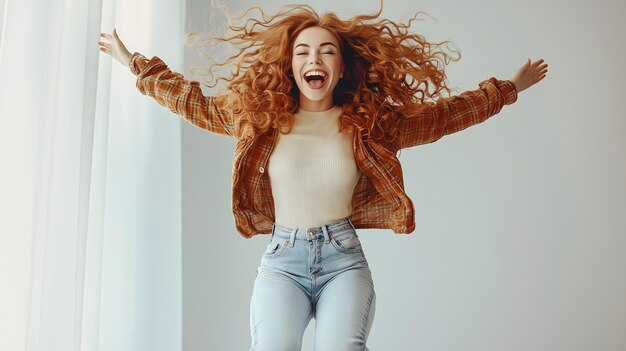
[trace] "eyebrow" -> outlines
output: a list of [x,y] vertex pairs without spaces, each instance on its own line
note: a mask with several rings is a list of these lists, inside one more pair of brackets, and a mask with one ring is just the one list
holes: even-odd
[[[320,46],[321,47],[329,45],[331,45],[337,49],[337,47],[331,42],[323,42],[325,43],[321,43]],[[299,47],[301,46],[308,47],[306,48],[310,47],[310,45],[302,43],[297,45],[294,48],[294,50]]]

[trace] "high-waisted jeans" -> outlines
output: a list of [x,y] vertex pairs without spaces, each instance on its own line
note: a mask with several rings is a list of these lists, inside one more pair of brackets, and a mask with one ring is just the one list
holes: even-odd
[[346,218],[317,228],[294,229],[274,224],[270,241],[258,267],[250,305],[251,351],[297,351],[301,349],[303,334],[311,318],[315,318],[315,351],[329,351],[368,350],[366,343],[374,318],[376,297],[370,270],[356,231],[350,220]]

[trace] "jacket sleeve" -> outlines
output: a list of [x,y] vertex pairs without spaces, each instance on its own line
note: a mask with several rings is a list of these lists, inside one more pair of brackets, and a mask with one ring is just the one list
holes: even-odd
[[132,56],[128,66],[137,78],[136,86],[141,93],[152,97],[160,104],[180,115],[189,122],[198,127],[218,134],[234,136],[234,123],[231,114],[219,108],[213,96],[204,96],[198,82],[185,80],[182,74],[171,71],[161,59],[155,56],[148,60],[145,56],[136,52]]
[[410,116],[401,116],[398,124],[400,135],[400,149],[433,142],[446,135],[454,133],[481,122],[498,113],[504,105],[513,104],[517,99],[517,92],[514,84],[507,80],[502,81],[493,77],[479,83],[479,89],[465,92],[459,95],[446,98],[441,98],[434,103],[430,102],[423,105],[416,115]]

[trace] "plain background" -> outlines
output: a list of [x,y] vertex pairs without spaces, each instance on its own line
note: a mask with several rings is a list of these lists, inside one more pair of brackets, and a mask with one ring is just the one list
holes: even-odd
[[[626,3],[620,0],[584,1],[547,1],[531,0],[421,1],[387,0],[382,17],[404,22],[421,10],[436,18],[415,22],[411,29],[432,41],[451,40],[463,54],[460,61],[447,66],[448,82],[460,92],[477,88],[479,82],[490,77],[507,80],[526,59],[544,58],[550,66],[547,79],[519,95],[518,101],[484,123],[445,137],[433,144],[403,150],[400,156],[404,171],[406,191],[415,203],[417,228],[411,235],[397,235],[389,230],[359,230],[377,291],[376,314],[368,345],[371,350],[513,350],[626,350],[626,183],[626,127],[623,98],[626,76],[625,25]],[[261,235],[246,240],[236,232],[232,216],[230,188],[234,139],[210,134],[183,122],[182,132],[183,308],[183,350],[246,350],[249,346],[249,303],[258,264],[269,237]],[[206,32],[224,27],[224,18],[205,0],[186,0],[187,31]],[[317,12],[332,11],[344,19],[376,10],[378,1],[323,1],[309,2]],[[258,4],[271,15],[288,1],[227,1],[231,15]],[[314,319],[304,335],[303,350],[313,350]],[[186,76],[191,77],[189,68],[196,64],[197,52],[187,48],[185,60]],[[167,58],[167,52],[151,54]]]

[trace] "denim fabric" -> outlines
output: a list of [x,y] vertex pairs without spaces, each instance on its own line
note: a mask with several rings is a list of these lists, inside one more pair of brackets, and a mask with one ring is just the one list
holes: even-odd
[[376,297],[370,270],[355,228],[349,219],[345,218],[317,228],[288,228],[274,223],[270,242],[262,256],[251,299],[250,310],[250,323],[252,343],[249,351],[296,351],[301,349],[303,334],[312,317],[316,319],[315,334],[315,351],[367,351],[366,343],[374,318]]

